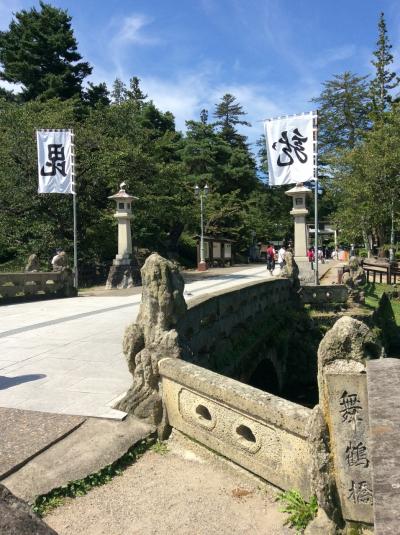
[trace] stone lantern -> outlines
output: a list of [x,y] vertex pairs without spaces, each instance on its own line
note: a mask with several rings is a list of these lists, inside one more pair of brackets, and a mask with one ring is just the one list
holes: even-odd
[[122,182],[118,193],[108,197],[116,202],[116,211],[114,215],[118,222],[118,251],[110,269],[106,285],[106,289],[119,288],[128,288],[134,286],[136,281],[140,280],[139,269],[137,263],[132,254],[132,250],[131,227],[130,222],[132,218],[132,201],[138,198],[128,194],[125,190],[126,184]]
[[306,197],[312,194],[311,190],[303,185],[303,183],[299,183],[294,187],[284,193],[293,198],[293,207],[290,214],[294,216],[294,255],[297,263],[308,262],[307,254],[308,240],[308,236],[306,222],[306,217],[309,212],[306,206]]

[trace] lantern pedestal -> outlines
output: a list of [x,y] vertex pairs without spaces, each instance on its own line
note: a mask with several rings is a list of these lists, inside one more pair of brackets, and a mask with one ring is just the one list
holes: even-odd
[[128,194],[125,190],[125,182],[120,185],[120,191],[116,194],[108,197],[116,201],[117,205],[116,213],[114,215],[118,222],[118,252],[114,260],[109,272],[106,285],[106,289],[116,289],[129,288],[133,286],[141,284],[140,269],[137,260],[133,257],[132,250],[131,228],[130,223],[132,217],[131,204],[132,200],[137,198]]

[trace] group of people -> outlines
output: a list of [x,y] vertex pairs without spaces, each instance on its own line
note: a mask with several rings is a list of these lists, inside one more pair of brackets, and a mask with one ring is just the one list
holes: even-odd
[[281,270],[282,270],[286,262],[285,261],[286,249],[284,245],[281,246],[277,253],[273,244],[269,242],[266,252],[267,268],[271,275],[272,275],[275,268],[275,264],[277,260],[277,262]]

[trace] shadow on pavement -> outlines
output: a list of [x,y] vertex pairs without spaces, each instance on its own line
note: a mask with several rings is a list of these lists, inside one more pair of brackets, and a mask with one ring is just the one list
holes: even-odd
[[11,387],[24,383],[41,379],[47,376],[44,374],[30,374],[26,375],[12,377],[0,376],[0,390],[4,390]]

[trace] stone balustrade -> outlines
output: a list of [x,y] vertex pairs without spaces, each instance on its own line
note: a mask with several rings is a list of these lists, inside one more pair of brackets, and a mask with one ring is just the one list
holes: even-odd
[[179,359],[166,358],[159,361],[159,370],[162,380],[162,394],[170,425],[282,489],[299,489],[305,497],[309,498],[311,494],[311,478],[309,468],[312,460],[307,431],[312,413],[311,409],[304,407]]
[[326,305],[332,303],[343,304],[347,302],[348,298],[348,288],[344,285],[305,285],[298,291],[302,304],[321,305]]
[[12,300],[13,301],[33,296],[38,297],[42,296],[71,297],[77,294],[73,285],[73,273],[69,270],[65,270],[60,272],[36,272],[14,273],[0,273],[0,303]]

